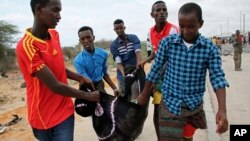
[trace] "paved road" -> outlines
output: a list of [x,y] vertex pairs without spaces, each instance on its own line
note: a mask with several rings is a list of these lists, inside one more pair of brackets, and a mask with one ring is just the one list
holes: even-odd
[[[250,80],[250,75],[249,77],[250,69],[250,53],[243,52],[242,57],[242,67],[243,71],[238,72],[234,70],[233,56],[229,55],[230,56],[224,56],[223,58],[224,62],[223,63],[223,67],[225,71],[227,80],[228,80],[230,86],[227,90],[227,111],[228,119],[230,124],[249,124],[250,126],[250,103],[249,105],[250,99],[250,95],[249,91],[250,85],[249,86]],[[229,141],[229,132],[227,132],[221,136],[221,140],[224,141]],[[212,104],[215,109],[217,109],[216,98],[213,94],[212,96],[212,100],[213,104]]]

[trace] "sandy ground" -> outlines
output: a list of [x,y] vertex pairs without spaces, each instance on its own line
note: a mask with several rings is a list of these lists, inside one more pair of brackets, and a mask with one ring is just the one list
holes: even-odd
[[[25,89],[19,87],[23,81],[19,71],[14,71],[6,74],[10,77],[0,79],[0,124],[4,124],[8,122],[13,119],[12,114],[16,114],[23,119],[16,124],[9,126],[5,132],[0,134],[0,141],[31,141],[35,140],[32,134],[30,126],[27,122],[26,105]],[[231,86],[227,89],[227,107],[228,117],[230,124],[250,124],[250,104],[249,106],[250,96],[248,90],[250,79],[249,75],[250,69],[250,54],[245,52],[243,53],[242,58],[242,67],[243,71],[239,72],[234,71],[233,57],[230,53],[226,56],[222,56],[223,62],[223,67],[225,71],[227,80]],[[216,98],[209,83],[208,84],[208,89],[206,93],[205,100],[205,109],[209,126],[207,130],[198,130],[194,140],[197,141],[229,141],[229,132],[219,136],[215,133],[214,112],[216,112],[217,107],[217,103]],[[92,127],[91,118],[83,118],[77,115],[76,114],[75,129],[75,141],[93,141],[98,140],[94,131]],[[153,110],[153,106],[154,105],[150,104],[148,117],[145,123],[143,132],[135,141],[156,141],[152,117]],[[70,81],[68,84],[76,88],[79,86],[76,82]],[[114,70],[110,70],[111,73],[115,82]],[[148,70],[150,65],[147,65],[146,68]],[[108,92],[111,89],[107,87]]]

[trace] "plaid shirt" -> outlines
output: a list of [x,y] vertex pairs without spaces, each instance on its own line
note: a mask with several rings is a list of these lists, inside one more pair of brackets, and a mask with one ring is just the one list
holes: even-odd
[[207,68],[209,72],[210,81],[212,85],[214,90],[216,90],[220,88],[224,88],[229,86],[224,76],[225,75],[222,69],[221,58],[219,50],[210,40],[200,35],[199,36],[194,44],[188,49],[183,42],[183,39],[180,34],[175,34],[167,37],[162,40],[159,45],[159,49],[156,56],[155,61],[147,77],[147,80],[153,83],[157,83],[160,78],[160,71],[165,62],[168,62],[167,65],[162,87],[163,97],[164,102],[172,114],[179,116],[181,109],[181,104],[184,103],[192,110],[196,108],[203,100],[203,96],[205,91],[206,83],[206,78]]

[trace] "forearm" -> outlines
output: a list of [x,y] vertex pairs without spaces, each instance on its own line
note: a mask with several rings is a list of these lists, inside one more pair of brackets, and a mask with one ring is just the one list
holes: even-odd
[[144,88],[142,92],[137,98],[137,100],[138,104],[143,105],[144,105],[148,102],[149,98],[149,95],[150,89],[152,85],[153,84],[149,81],[146,81]]
[[221,89],[217,89],[215,92],[217,97],[218,106],[218,110],[221,111],[226,112],[226,92],[225,88],[219,88]]
[[149,97],[151,86],[152,88],[153,83],[149,81],[145,81],[147,82],[145,83],[144,88],[142,92],[142,96],[145,97]]
[[146,62],[149,62],[153,60],[155,56],[155,53],[153,51],[148,58],[147,57]]
[[117,88],[115,84],[113,82],[108,74],[105,74],[104,77],[104,79],[112,89],[112,90],[116,90]]
[[39,71],[35,73],[35,76],[44,84],[52,91],[60,95],[72,97],[77,98],[84,99],[88,99],[88,94],[85,92],[79,90],[75,88],[71,87],[66,84],[59,81],[58,81],[54,75],[46,65],[44,68]]
[[121,63],[117,63],[117,67],[120,72],[121,72],[123,76],[125,76],[124,69],[123,65]]
[[52,87],[52,91],[56,93],[61,95],[75,98],[82,99],[89,99],[90,92],[87,92],[81,91],[75,88],[69,86],[63,83],[60,83],[60,84],[53,88]]
[[66,72],[67,78],[72,79],[70,80],[74,80],[79,82],[81,77],[84,77],[82,76],[81,75],[74,72],[66,68]]
[[136,59],[137,63],[141,61],[141,53],[140,52],[142,51],[136,51]]

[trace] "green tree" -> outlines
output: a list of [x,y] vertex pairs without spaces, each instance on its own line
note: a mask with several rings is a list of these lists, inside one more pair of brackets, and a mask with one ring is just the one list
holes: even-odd
[[15,35],[19,33],[18,29],[17,31],[17,26],[13,25],[2,20],[0,20],[0,72],[1,74],[6,72],[7,70],[12,68],[15,60],[15,53],[14,49],[11,49],[11,46],[15,43],[16,43]]

